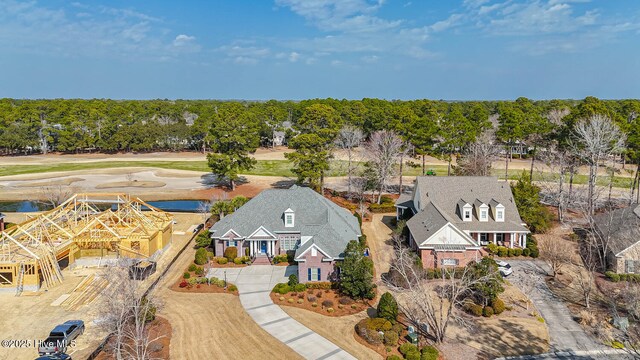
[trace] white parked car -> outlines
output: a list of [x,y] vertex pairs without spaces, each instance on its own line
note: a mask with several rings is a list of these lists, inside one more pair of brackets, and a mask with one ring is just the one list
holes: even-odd
[[510,264],[504,261],[500,260],[496,262],[498,266],[498,269],[500,273],[503,277],[506,277],[512,274],[513,270]]

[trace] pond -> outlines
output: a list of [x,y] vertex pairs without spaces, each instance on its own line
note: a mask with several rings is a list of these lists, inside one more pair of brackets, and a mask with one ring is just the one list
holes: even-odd
[[[201,208],[202,204],[207,203],[199,200],[167,200],[165,201],[152,201],[146,202],[150,205],[165,211],[176,212],[198,212]],[[0,212],[33,212],[49,210],[52,208],[51,205],[34,201],[13,201],[9,202],[0,202]]]

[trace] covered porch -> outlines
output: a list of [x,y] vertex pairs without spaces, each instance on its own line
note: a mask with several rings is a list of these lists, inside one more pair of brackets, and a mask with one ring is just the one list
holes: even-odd
[[526,232],[483,232],[481,233],[471,233],[472,237],[479,242],[481,246],[485,246],[491,243],[500,246],[504,246],[509,248],[513,248],[517,247],[522,248],[526,247]]
[[247,244],[245,245],[249,250],[249,256],[252,257],[263,256],[272,257],[279,254],[279,250],[277,244],[277,239],[246,239]]

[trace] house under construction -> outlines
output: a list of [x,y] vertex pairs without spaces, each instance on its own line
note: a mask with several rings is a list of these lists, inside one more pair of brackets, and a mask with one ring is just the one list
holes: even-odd
[[15,289],[18,295],[23,291],[36,291],[42,287],[49,288],[63,282],[61,268],[68,266],[81,258],[149,258],[170,243],[173,229],[173,215],[149,205],[137,198],[122,193],[105,193],[103,194],[77,194],[52,210],[42,213],[22,223],[0,232],[0,291]]

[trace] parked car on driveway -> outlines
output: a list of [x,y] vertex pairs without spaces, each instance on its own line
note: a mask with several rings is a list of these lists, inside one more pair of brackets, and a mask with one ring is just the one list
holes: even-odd
[[63,353],[58,353],[56,354],[44,355],[37,358],[35,359],[38,360],[72,360],[72,358],[70,355]]
[[40,355],[60,354],[66,352],[67,347],[80,335],[84,332],[84,322],[81,320],[69,320],[62,324],[56,326],[50,333],[47,339],[41,342],[39,345],[38,351]]
[[498,266],[498,269],[500,273],[503,277],[506,277],[512,274],[513,270],[510,264],[504,261],[500,260],[496,262]]

